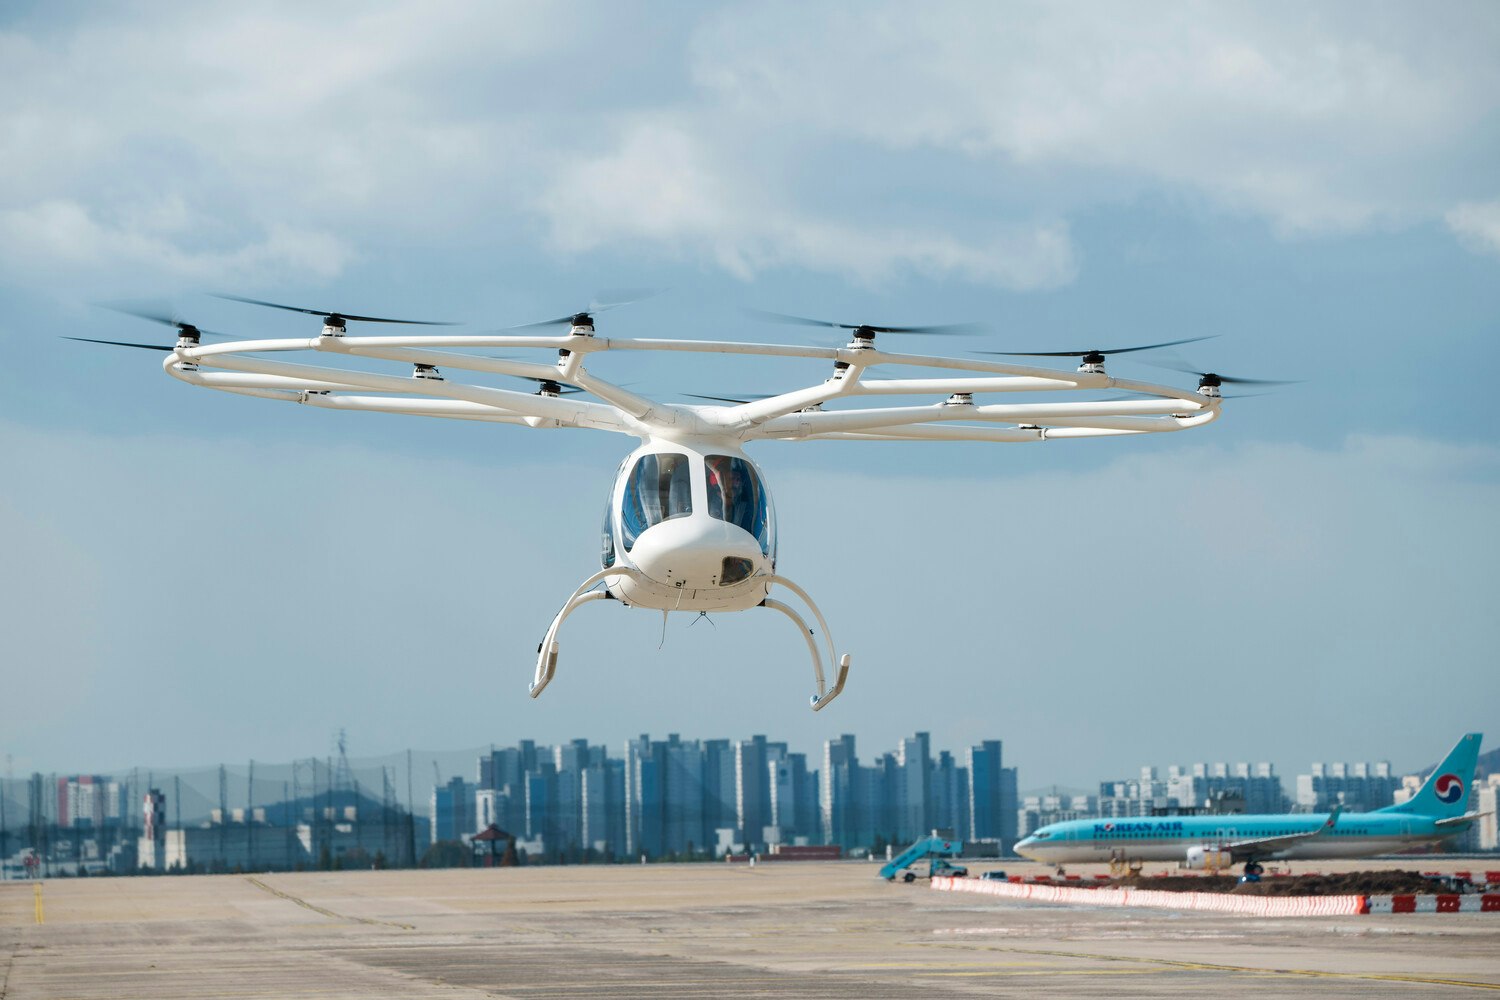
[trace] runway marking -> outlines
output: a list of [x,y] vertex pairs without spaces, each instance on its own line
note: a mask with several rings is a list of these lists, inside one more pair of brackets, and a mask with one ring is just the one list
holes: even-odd
[[987,950],[1028,955],[1037,955],[1161,966],[1173,969],[1319,978],[1332,978],[1451,986],[1500,991],[1500,983],[1496,983],[1398,974],[1338,972],[1312,969],[1286,969],[1197,962],[1140,956],[1128,956],[996,946],[989,946]]
[[406,930],[416,930],[415,925],[341,914],[316,905],[294,895],[275,888],[256,878],[247,876],[247,882],[275,896],[292,902],[302,907],[333,919],[353,921],[364,924],[388,926]]

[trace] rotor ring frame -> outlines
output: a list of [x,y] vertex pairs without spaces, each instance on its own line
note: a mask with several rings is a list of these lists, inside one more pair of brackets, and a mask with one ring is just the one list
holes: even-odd
[[[1220,415],[1221,398],[1164,385],[1116,378],[1103,372],[1076,372],[974,359],[895,354],[868,347],[827,348],[722,341],[624,340],[575,335],[546,337],[482,336],[408,336],[356,337],[327,335],[310,339],[251,340],[174,348],[163,361],[166,373],[182,381],[222,391],[330,408],[545,426],[591,428],[643,437],[729,437],[739,440],[957,440],[1009,442],[1176,431],[1204,425]],[[658,351],[820,359],[840,364],[834,377],[798,390],[730,406],[659,403],[587,372],[584,360],[613,350]],[[301,351],[551,381],[582,388],[604,402],[569,399],[460,382],[271,360],[260,355]],[[1092,392],[1106,389],[1123,390],[1143,398],[1073,402],[1004,404],[972,402],[974,395],[1032,392]],[[929,394],[944,397],[936,404],[820,410],[822,403],[837,399]],[[441,348],[558,350],[566,352],[556,366],[478,356]],[[936,369],[946,374],[925,378],[865,379],[866,372],[885,364]]]

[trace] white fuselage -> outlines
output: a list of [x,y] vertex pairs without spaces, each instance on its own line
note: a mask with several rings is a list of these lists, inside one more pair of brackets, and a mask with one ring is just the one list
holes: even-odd
[[638,573],[605,577],[609,595],[627,604],[665,611],[742,611],[759,605],[771,591],[768,577],[775,569],[775,511],[759,471],[736,444],[720,439],[677,441],[648,439],[623,461],[610,494],[603,534],[604,568],[625,567]]

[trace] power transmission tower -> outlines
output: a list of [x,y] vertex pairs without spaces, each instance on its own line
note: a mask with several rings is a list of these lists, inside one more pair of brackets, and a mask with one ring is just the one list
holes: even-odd
[[337,791],[346,793],[352,790],[355,785],[351,768],[347,755],[347,737],[346,730],[341,727],[336,736],[336,745],[338,753],[338,769],[335,781],[335,787]]
[[301,822],[302,815],[300,779],[300,769],[303,763],[298,760],[294,760],[291,767],[291,802],[295,809],[289,822],[294,827]]
[[394,791],[387,766],[382,765],[382,813],[381,817],[382,827],[382,851],[389,860],[393,852],[393,845],[391,841],[391,829],[390,825],[393,809]]

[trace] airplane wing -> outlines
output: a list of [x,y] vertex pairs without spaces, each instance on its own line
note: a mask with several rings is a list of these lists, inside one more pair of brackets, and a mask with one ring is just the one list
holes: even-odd
[[1490,814],[1486,812],[1471,812],[1460,816],[1445,818],[1436,820],[1434,824],[1439,831],[1450,827],[1465,826],[1474,820]]
[[1343,807],[1341,803],[1334,806],[1325,822],[1317,829],[1307,832],[1275,837],[1236,841],[1223,845],[1222,850],[1228,850],[1234,862],[1271,855],[1300,842],[1326,834],[1334,828]]

